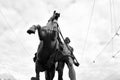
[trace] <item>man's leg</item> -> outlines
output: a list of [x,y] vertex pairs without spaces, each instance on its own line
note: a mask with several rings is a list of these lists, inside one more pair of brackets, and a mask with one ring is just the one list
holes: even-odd
[[73,64],[73,61],[71,57],[68,57],[67,63],[66,61],[69,71],[69,76],[70,80],[76,80],[76,75]]
[[65,63],[61,61],[60,62],[59,60],[58,65],[56,70],[58,71],[58,80],[63,80],[63,71]]

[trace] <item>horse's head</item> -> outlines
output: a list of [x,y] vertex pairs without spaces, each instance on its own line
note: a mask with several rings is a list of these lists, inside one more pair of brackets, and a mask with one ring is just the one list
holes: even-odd
[[51,46],[55,45],[56,41],[57,43],[58,31],[58,23],[56,22],[59,17],[60,17],[60,13],[56,13],[56,12],[55,10],[52,16],[49,20],[46,26],[41,27],[41,29],[38,29],[38,32],[40,40],[45,41],[43,42],[47,44],[47,47],[49,45],[53,45]]
[[[43,32],[45,36],[45,40],[49,40],[50,42],[51,40],[53,41],[53,40],[56,40],[58,35],[58,24],[57,21],[60,16],[60,13],[57,13],[56,11],[54,11],[52,17],[49,19],[49,21],[48,21],[47,25],[43,27],[44,29]],[[49,39],[50,39],[50,40]]]
[[55,11],[54,10],[53,15],[48,21],[51,21],[58,20],[59,16],[60,18],[60,13],[58,13]]
[[54,19],[58,20],[59,16],[60,18],[60,13],[56,13],[56,11],[54,11],[53,15]]

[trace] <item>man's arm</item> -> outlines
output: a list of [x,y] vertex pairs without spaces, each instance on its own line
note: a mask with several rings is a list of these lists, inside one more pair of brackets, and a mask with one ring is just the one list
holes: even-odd
[[57,38],[60,44],[63,44],[59,35],[59,33]]
[[73,53],[74,50],[73,47],[72,47],[69,45],[68,44],[69,50],[70,50],[73,61],[73,64],[74,62],[75,66],[79,66],[79,63]]

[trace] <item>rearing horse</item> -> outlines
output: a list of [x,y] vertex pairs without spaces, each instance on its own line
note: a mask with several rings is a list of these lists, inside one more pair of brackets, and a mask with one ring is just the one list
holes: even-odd
[[46,26],[40,27],[42,26],[38,25],[36,26],[34,25],[26,32],[30,34],[33,33],[35,33],[36,29],[38,31],[38,35],[40,40],[41,41],[37,51],[37,59],[35,63],[35,64],[36,80],[40,80],[39,77],[40,79],[39,73],[45,71],[45,76],[46,80],[53,80],[55,72],[55,64],[52,64],[52,65],[49,69],[47,65],[48,60],[52,54],[56,52],[56,51],[59,47],[58,37],[58,33],[57,29],[58,25],[56,21],[57,21],[57,20],[60,15],[58,13],[54,12],[53,16],[51,17]]

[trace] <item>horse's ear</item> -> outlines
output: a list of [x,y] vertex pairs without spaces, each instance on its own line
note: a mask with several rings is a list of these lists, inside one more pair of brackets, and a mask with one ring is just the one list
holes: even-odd
[[57,13],[56,12],[56,10],[54,10],[53,14]]

